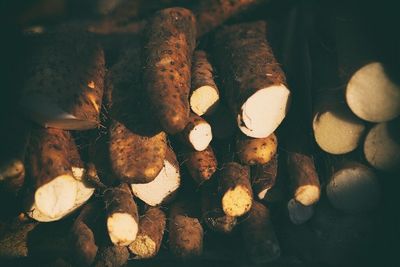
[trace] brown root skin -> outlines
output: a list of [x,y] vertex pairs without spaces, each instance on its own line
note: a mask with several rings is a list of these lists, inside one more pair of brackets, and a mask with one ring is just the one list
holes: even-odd
[[276,259],[280,256],[280,246],[274,231],[271,219],[270,211],[262,204],[258,202],[254,202],[247,218],[243,222],[241,231],[244,241],[245,248],[251,261],[257,264],[270,262]]
[[378,178],[372,169],[362,164],[355,162],[344,162],[335,168],[335,170],[331,176],[326,188],[327,195],[330,202],[334,207],[348,213],[361,213],[371,211],[377,208],[379,204],[381,196],[381,190]]
[[320,184],[318,175],[316,171],[313,159],[309,156],[305,154],[293,152],[287,152],[287,165],[290,179],[292,184],[294,195],[294,199],[299,202],[305,206],[309,206],[316,203],[319,200],[321,192]]
[[90,225],[90,222],[94,220],[93,218],[102,210],[99,203],[92,202],[84,206],[80,214],[74,222],[70,233],[74,254],[76,258],[77,263],[81,266],[87,266],[91,265],[94,261],[97,255],[98,247],[95,241],[95,237],[93,232],[89,225]]
[[[32,131],[32,135],[28,149],[27,160],[30,167],[29,172],[31,179],[31,183],[34,195],[33,203],[40,212],[45,216],[52,218],[57,218],[61,215],[65,214],[72,210],[76,199],[78,184],[72,172],[72,164],[69,157],[71,146],[76,146],[69,132],[53,128],[45,129],[36,128]],[[62,198],[62,202],[57,200]]]
[[95,128],[99,125],[105,74],[105,62],[103,50],[92,41],[88,34],[72,31],[74,35],[66,30],[60,33],[50,33],[41,38],[36,45],[30,67],[31,71],[27,79],[24,87],[20,105],[26,115],[34,121],[45,127],[52,127],[70,130],[85,130]]
[[120,246],[116,246],[108,245],[110,246],[101,247],[99,250],[98,255],[94,264],[95,267],[121,267],[125,265],[128,261],[129,257],[129,252],[127,248],[128,247]]
[[230,162],[223,165],[220,176],[219,190],[222,197],[221,201],[223,210],[226,215],[236,217],[241,216],[248,212],[252,206],[253,200],[253,194],[250,181],[249,167],[241,165],[235,162]]
[[166,224],[166,215],[161,209],[157,208],[148,208],[144,214],[140,218],[139,231],[137,236],[134,242],[129,245],[129,249],[131,253],[135,255],[135,258],[143,259],[146,258],[151,258],[156,256],[160,248],[162,241]]
[[247,10],[267,1],[263,0],[245,0],[233,1],[225,0],[219,1],[208,0],[204,1],[200,1],[193,9],[196,16],[197,24],[197,32],[198,38],[213,30],[224,23],[228,19],[246,11]]
[[191,77],[191,60],[196,42],[196,23],[194,15],[189,10],[182,8],[169,8],[157,12],[150,20],[144,35],[145,36],[142,65],[144,70],[143,77],[144,85],[149,95],[152,104],[163,128],[167,133],[172,134],[182,131],[188,122],[190,109],[188,97],[189,97]]
[[195,182],[199,185],[208,180],[213,176],[217,169],[217,160],[215,156],[214,152],[211,146],[208,146],[205,150],[201,151],[189,151],[184,153],[184,159],[183,161],[188,171]]
[[133,197],[129,187],[127,184],[122,184],[115,188],[109,189],[104,192],[104,196],[105,204],[107,212],[107,228],[109,236],[111,240],[115,245],[120,246],[127,246],[135,240],[138,230],[138,226],[139,222],[137,206],[133,199]]
[[221,198],[217,191],[216,184],[211,181],[201,187],[201,202],[202,218],[205,224],[212,230],[216,232],[224,233],[228,233],[232,232],[237,223],[236,217],[229,216],[224,213],[222,209],[221,202]]
[[166,157],[164,161],[164,166],[158,175],[152,182],[144,184],[131,184],[131,188],[134,195],[143,201],[147,204],[151,206],[156,206],[166,204],[172,201],[177,193],[181,183],[180,166],[175,154],[172,148],[168,147]]
[[241,134],[237,137],[236,146],[237,153],[240,160],[243,164],[250,165],[256,165],[265,164],[269,162],[273,158],[277,152],[278,142],[276,135],[274,133],[269,136],[265,138],[250,138]]
[[203,249],[203,229],[197,217],[192,214],[197,212],[194,206],[187,203],[179,202],[175,202],[172,206],[170,210],[169,221],[169,247],[172,254],[176,257],[180,259],[188,259],[197,257],[201,256]]
[[210,143],[212,139],[212,134],[211,127],[207,121],[201,117],[191,112],[188,122],[183,131],[179,133],[180,138],[187,146],[192,148],[197,151],[202,151],[207,148]]
[[162,168],[166,154],[167,146],[166,135],[161,128],[153,114],[148,97],[142,89],[141,82],[140,48],[138,44],[134,44],[129,49],[125,49],[120,57],[118,62],[113,66],[107,75],[106,80],[106,105],[111,118],[111,124],[109,128],[109,152],[112,169],[116,177],[123,181],[131,183],[147,183],[153,180],[158,175]]
[[208,59],[206,52],[202,50],[198,50],[193,53],[192,75],[190,96],[189,100],[192,111],[199,116],[212,114],[215,110],[219,103],[219,91],[217,86],[214,80],[214,72],[213,68]]
[[[286,79],[283,72],[275,58],[271,48],[265,38],[266,34],[266,23],[262,21],[238,24],[224,27],[216,33],[214,49],[214,53],[215,61],[221,76],[223,77],[222,86],[225,91],[227,102],[237,122],[238,126],[243,133],[251,137],[260,138],[266,137],[273,133],[280,124],[286,115],[290,103],[290,92],[286,86]],[[232,51],[228,54],[226,51]]]
[[266,198],[270,189],[274,187],[276,181],[278,169],[278,159],[277,155],[274,155],[271,160],[267,163],[262,165],[257,165],[252,168],[251,179],[253,191],[256,196],[261,200]]

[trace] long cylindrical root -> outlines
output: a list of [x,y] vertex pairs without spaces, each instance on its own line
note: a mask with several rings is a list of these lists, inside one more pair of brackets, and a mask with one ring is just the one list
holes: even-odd
[[92,41],[87,35],[74,33],[74,35],[63,32],[56,34],[50,34],[41,40],[31,60],[31,69],[30,74],[26,81],[20,105],[26,114],[34,121],[45,127],[52,127],[71,130],[83,130],[95,128],[99,125],[105,74],[105,62],[103,50]]
[[269,136],[265,138],[252,138],[245,136],[241,135],[237,138],[236,145],[236,150],[238,154],[238,158],[239,158],[242,164],[251,165],[261,164],[265,164],[269,162],[274,157],[277,152],[278,143],[276,135],[274,133]]
[[109,236],[111,240],[115,245],[120,246],[127,246],[132,243],[135,239],[137,235],[139,222],[138,213],[136,204],[133,199],[129,186],[127,184],[123,184],[118,187],[110,189],[104,193],[105,203],[107,211],[107,228]]
[[265,199],[268,192],[275,184],[277,176],[278,168],[278,158],[276,154],[268,163],[261,165],[257,165],[252,168],[251,177],[252,186],[254,194],[261,200]]
[[243,133],[251,137],[261,138],[266,137],[273,133],[280,124],[286,115],[289,104],[290,92],[286,86],[286,79],[282,70],[277,62],[269,45],[266,40],[266,26],[265,22],[260,21],[258,22],[239,24],[225,27],[216,34],[215,51],[216,63],[223,78],[222,84],[226,93],[227,100],[230,107],[236,118],[238,126]]
[[72,210],[75,203],[77,192],[77,182],[73,175],[69,157],[70,147],[73,142],[71,135],[66,131],[50,128],[48,129],[36,129],[32,131],[32,135],[28,151],[28,160],[30,168],[30,175],[32,178],[32,184],[34,192],[33,206],[41,213],[45,216],[56,219]]
[[318,174],[315,168],[314,162],[312,158],[305,154],[293,152],[288,152],[287,159],[287,165],[289,174],[293,188],[294,195],[294,199],[299,202],[305,206],[311,205],[315,203],[319,200],[321,192],[320,184]]
[[101,247],[99,250],[98,255],[94,264],[95,267],[120,267],[125,266],[128,261],[129,257],[129,252],[127,247],[121,246],[114,246],[110,245],[110,246]]
[[211,114],[215,109],[219,102],[219,91],[217,86],[214,80],[214,72],[213,68],[208,59],[206,52],[201,50],[196,50],[193,55],[193,59],[191,83],[191,89],[189,101],[190,105],[192,111],[199,116]]
[[241,165],[235,162],[231,162],[223,165],[220,177],[220,184],[219,186],[222,197],[221,204],[222,202],[222,208],[225,214],[231,216],[235,217],[243,215],[250,210],[253,202],[253,194],[250,181],[250,174],[249,167]]
[[162,169],[167,149],[166,134],[161,131],[155,117],[152,116],[152,111],[149,107],[149,101],[141,86],[140,49],[137,45],[125,51],[121,56],[120,59],[111,69],[107,75],[106,84],[106,104],[108,107],[108,111],[112,120],[109,129],[110,140],[109,147],[110,160],[114,174],[119,179],[129,183],[147,183],[155,179]]
[[75,220],[71,230],[71,235],[73,250],[74,254],[79,265],[84,266],[90,266],[94,261],[97,255],[98,247],[95,241],[95,237],[93,232],[90,227],[90,223],[97,214],[102,211],[101,206],[94,202],[88,204],[84,206],[79,216]]
[[228,19],[237,15],[249,9],[262,3],[268,1],[262,0],[238,0],[234,1],[230,0],[221,0],[217,1],[211,0],[207,0],[205,1],[199,1],[197,6],[194,7],[194,12],[196,16],[197,24],[197,35],[200,37],[213,30],[224,23]]
[[184,163],[186,166],[188,171],[195,182],[199,185],[208,180],[213,176],[217,169],[217,160],[213,150],[211,146],[208,146],[205,150],[201,151],[189,151],[184,154],[185,160],[184,158]]
[[400,84],[393,78],[389,68],[380,61],[376,60],[376,56],[371,45],[371,41],[363,33],[361,22],[356,19],[345,16],[338,16],[335,21],[336,47],[337,45],[339,67],[343,81],[346,83],[345,97],[348,105],[354,114],[364,120],[372,122],[383,122],[391,120],[400,115]]
[[147,204],[151,206],[155,206],[167,203],[172,200],[180,186],[181,180],[179,164],[177,160],[176,156],[173,150],[168,147],[166,157],[164,161],[164,166],[158,175],[152,182],[144,184],[131,184],[131,188],[134,195],[143,201]]
[[395,171],[400,169],[400,127],[399,120],[395,120],[390,122],[377,124],[369,131],[365,139],[363,148],[365,157],[366,159],[374,168],[385,171]]
[[250,260],[257,264],[269,262],[274,260],[280,256],[280,246],[274,231],[271,219],[270,211],[262,204],[258,202],[254,202],[252,207],[247,218],[243,222],[242,229],[241,229],[245,247],[247,251]]
[[210,143],[212,139],[212,132],[210,124],[205,120],[199,116],[191,113],[189,121],[184,129],[180,134],[182,140],[190,147],[197,151],[202,151],[206,149]]
[[183,259],[187,259],[200,256],[203,251],[203,229],[201,224],[196,215],[197,211],[196,211],[194,206],[187,203],[181,202],[175,202],[172,206],[170,210],[169,221],[169,247],[171,252],[175,257]]
[[372,210],[378,206],[381,192],[377,176],[371,169],[366,166],[359,163],[351,162],[338,167],[332,175],[327,185],[326,190],[328,198],[331,203],[335,208],[348,212],[358,213]]
[[144,49],[144,68],[143,81],[159,119],[165,131],[172,134],[182,131],[189,120],[189,97],[191,78],[191,61],[196,42],[196,23],[194,15],[188,10],[183,8],[169,8],[157,12],[150,21],[145,34]]
[[130,252],[140,259],[151,258],[156,256],[160,248],[162,241],[166,224],[166,215],[161,209],[157,208],[150,208],[140,217],[139,231],[136,238],[133,243],[130,244],[129,247]]
[[211,182],[202,186],[201,199],[201,204],[202,218],[205,223],[211,230],[222,233],[229,233],[233,230],[237,223],[237,218],[232,216],[226,215],[222,209],[221,198],[214,183]]
[[292,200],[289,200],[287,205],[288,213],[290,219],[292,223],[298,225],[298,224],[302,224],[308,221],[313,216],[314,210],[313,206],[305,206],[298,202],[294,199],[290,199]]

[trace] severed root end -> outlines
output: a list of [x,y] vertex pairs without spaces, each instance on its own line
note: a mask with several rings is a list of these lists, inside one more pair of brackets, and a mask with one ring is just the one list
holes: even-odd
[[382,122],[390,120],[400,115],[400,85],[394,83],[387,73],[384,66],[379,62],[374,62],[364,66],[355,73],[351,78],[346,89],[346,101],[350,108],[359,118],[372,122]]
[[17,159],[13,159],[9,161],[0,166],[0,182],[5,181],[6,181],[11,178],[23,176],[25,173],[25,169],[24,164],[21,160]]
[[69,175],[62,175],[57,177],[50,182],[45,184],[37,189],[34,196],[35,204],[39,211],[50,218],[54,218],[66,213],[74,207],[77,191],[77,184],[75,178]]
[[294,199],[291,199],[288,203],[287,205],[289,217],[292,223],[298,225],[298,224],[302,224],[306,222],[312,217],[314,212],[313,207],[314,206],[305,206],[298,202]]
[[313,121],[313,128],[315,139],[321,149],[331,154],[344,154],[352,151],[357,148],[363,135],[365,128],[364,123],[359,119],[345,106],[338,106],[336,107],[321,113],[316,114]]
[[294,199],[300,203],[305,206],[309,206],[314,204],[319,200],[320,196],[320,187],[315,185],[305,185],[301,186],[296,189]]
[[149,236],[145,235],[139,235],[141,236],[137,236],[133,243],[130,244],[129,247],[130,252],[134,254],[139,258],[144,259],[153,257],[157,252],[157,249],[156,244]]
[[107,227],[111,241],[115,244],[119,246],[127,246],[132,243],[135,239],[138,232],[138,225],[136,221],[130,214],[124,213],[114,213],[109,217],[107,219]]
[[241,131],[248,136],[256,138],[262,138],[267,137],[275,131],[285,117],[290,103],[290,92],[286,86],[282,85],[277,86],[275,85],[259,90],[247,99],[242,106],[237,118],[238,125]]
[[257,196],[260,200],[264,199],[266,195],[270,188],[268,188],[261,190],[257,195]]
[[229,216],[237,217],[242,215],[248,212],[250,209],[252,205],[252,196],[251,194],[246,188],[239,185],[234,188],[227,191],[222,198],[222,207],[225,214]]
[[200,151],[201,151],[205,150],[208,146],[212,139],[212,135],[211,126],[207,123],[200,123],[193,128],[189,134],[189,140],[195,150]]
[[219,100],[219,96],[218,92],[215,88],[206,85],[206,86],[199,87],[198,89],[194,90],[189,100],[192,111],[199,116],[201,116],[205,114],[208,115],[212,113],[214,111],[218,104]]

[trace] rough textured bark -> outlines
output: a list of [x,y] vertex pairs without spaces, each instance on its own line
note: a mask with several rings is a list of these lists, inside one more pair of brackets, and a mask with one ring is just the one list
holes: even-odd
[[188,151],[184,153],[184,157],[183,161],[188,171],[195,182],[199,185],[208,180],[213,176],[217,169],[217,160],[211,146],[208,146],[205,150],[201,151]]
[[95,237],[93,231],[90,227],[90,223],[88,223],[93,221],[96,214],[102,211],[101,206],[97,203],[93,202],[84,206],[79,215],[75,220],[71,230],[72,251],[73,251],[76,258],[77,263],[82,266],[90,266],[94,261],[97,255],[98,247],[95,241]]
[[109,128],[109,134],[110,138],[109,149],[111,163],[114,174],[119,179],[131,183],[147,183],[155,179],[161,170],[163,166],[167,148],[166,135],[161,129],[149,106],[149,101],[141,86],[140,57],[140,50],[138,46],[133,46],[120,56],[120,60],[111,69],[107,76],[106,87],[106,102],[111,120],[111,124]]
[[219,95],[219,90],[214,80],[214,72],[213,68],[208,59],[208,56],[205,51],[201,50],[194,51],[193,58],[192,70],[191,89],[190,96],[189,100],[192,111],[199,116],[206,115],[213,113],[218,105],[220,96]]
[[211,230],[222,233],[229,233],[233,230],[237,223],[236,217],[226,215],[222,208],[221,201],[221,197],[218,192],[216,184],[211,181],[201,187],[201,202],[202,218],[205,223]]
[[195,114],[191,113],[188,122],[186,126],[180,134],[180,137],[183,143],[197,151],[202,151],[206,149],[210,143],[212,139],[212,130],[210,124],[206,120],[199,116]]
[[224,23],[228,19],[246,11],[247,10],[260,4],[269,1],[265,0],[217,0],[219,1],[211,0],[204,1],[200,1],[197,5],[193,7],[194,12],[196,16],[197,24],[197,35],[200,37],[213,30]]
[[144,70],[143,77],[144,84],[156,113],[165,131],[171,134],[181,131],[187,124],[189,117],[189,96],[191,77],[191,61],[196,42],[195,16],[188,10],[183,8],[170,8],[159,11],[155,14],[147,26],[147,30],[144,35],[145,37],[143,55],[144,57],[142,62]]
[[160,248],[162,241],[166,225],[166,215],[161,209],[157,208],[148,208],[144,214],[140,218],[139,231],[137,236],[134,242],[129,245],[129,249],[131,253],[135,255],[135,258],[143,259],[146,258],[151,258],[156,256]]
[[314,161],[311,157],[305,154],[301,153],[291,152],[287,152],[287,163],[288,171],[291,181],[294,194],[294,199],[299,202],[305,206],[311,205],[315,203],[319,200],[321,192],[320,184],[319,179],[317,172],[315,168]]
[[152,182],[144,184],[131,184],[131,188],[134,195],[143,201],[147,204],[151,206],[155,206],[165,204],[173,200],[180,186],[181,182],[180,170],[179,163],[174,152],[172,148],[168,147],[166,157],[164,161],[164,166],[158,175]]
[[270,262],[276,259],[280,256],[280,246],[274,231],[271,219],[270,211],[262,204],[254,201],[252,208],[249,213],[248,217],[243,222],[241,231],[244,240],[244,244],[250,260],[258,264]]
[[236,152],[237,150],[239,160],[244,164],[249,165],[256,165],[265,164],[269,162],[277,153],[278,141],[276,136],[273,132],[271,135],[265,138],[250,138],[241,134],[238,135],[236,142]]
[[273,52],[266,39],[266,23],[262,21],[245,23],[225,27],[216,33],[214,51],[215,61],[222,78],[222,85],[225,92],[227,101],[236,118],[238,126],[244,134],[253,137],[266,137],[273,133],[280,124],[286,115],[288,109],[290,93],[286,86],[286,79],[284,74],[274,56]]
[[99,116],[102,103],[105,69],[104,51],[92,41],[86,34],[74,32],[61,32],[59,33],[50,33],[43,37],[39,37],[38,45],[30,61],[30,67],[23,91],[23,95],[20,104],[25,114],[34,121],[45,127],[52,127],[73,130],[84,130],[97,127],[100,120]]
[[251,178],[252,186],[254,194],[261,200],[266,198],[268,192],[275,184],[277,176],[278,168],[278,159],[277,155],[274,155],[271,160],[267,164],[259,165],[252,167]]
[[250,181],[249,167],[241,165],[235,162],[230,162],[223,165],[220,176],[220,181],[219,189],[222,196],[222,208],[225,214],[231,216],[235,217],[243,215],[250,210],[253,202],[253,194]]
[[105,246],[100,248],[98,254],[98,255],[94,264],[95,267],[119,267],[123,266],[128,262],[129,256],[129,252],[127,248],[127,247],[120,246],[116,246],[108,245],[110,246]]
[[187,259],[197,257],[201,255],[203,251],[203,229],[196,215],[197,212],[194,203],[185,203],[181,201],[173,204],[170,210],[169,221],[169,247],[172,254],[176,257],[182,259]]
[[138,212],[137,207],[129,187],[127,184],[121,184],[120,186],[106,190],[104,194],[104,199],[107,212],[107,228],[110,239],[116,246],[127,246],[134,241],[137,235],[139,222]]

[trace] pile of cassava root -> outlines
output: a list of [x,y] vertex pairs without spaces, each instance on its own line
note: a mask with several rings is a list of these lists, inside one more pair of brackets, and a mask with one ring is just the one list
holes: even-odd
[[[4,195],[17,203],[13,215],[0,223],[0,259],[12,264],[14,260],[37,256],[41,266],[162,266],[172,259],[183,266],[201,260],[232,266],[309,266],[308,262],[339,267],[345,260],[348,264],[359,251],[353,247],[369,243],[375,222],[371,218],[379,206],[382,194],[380,176],[398,174],[400,163],[400,87],[386,71],[384,64],[373,57],[373,49],[368,49],[353,17],[337,12],[331,15],[331,38],[335,41],[331,48],[310,42],[311,51],[307,60],[294,64],[285,55],[302,52],[304,38],[293,39],[304,30],[303,9],[295,7],[287,18],[290,36],[272,36],[271,24],[264,16],[249,20],[247,16],[258,9],[274,8],[267,0],[160,1],[149,5],[144,1],[98,1],[92,6],[96,19],[65,21],[56,25],[25,28],[24,35],[31,48],[16,113],[10,114],[2,124],[7,125],[9,134],[0,144],[0,186]],[[308,63],[313,65],[312,83],[298,77],[310,69]],[[276,49],[277,39],[292,41],[300,45],[286,44]]]

